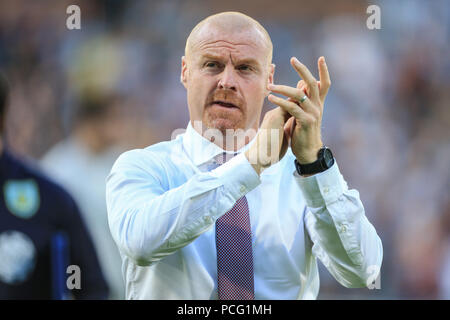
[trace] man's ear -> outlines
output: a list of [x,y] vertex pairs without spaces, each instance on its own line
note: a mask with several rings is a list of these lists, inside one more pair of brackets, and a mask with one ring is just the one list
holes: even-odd
[[187,87],[187,68],[186,57],[184,56],[182,56],[181,61],[181,70],[180,81],[183,85],[186,89]]
[[[272,63],[270,66],[268,78],[267,85],[270,84],[273,84],[274,78],[275,68],[275,64]],[[270,94],[270,90],[267,89],[267,86],[266,87],[266,97]]]

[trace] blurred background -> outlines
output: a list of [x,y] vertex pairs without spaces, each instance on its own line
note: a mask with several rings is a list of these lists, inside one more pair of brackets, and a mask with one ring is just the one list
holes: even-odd
[[[6,139],[9,146],[16,153],[41,164],[48,174],[67,188],[79,204],[93,236],[102,266],[116,298],[121,298],[120,268],[110,268],[119,257],[107,231],[104,195],[104,180],[117,156],[125,150],[144,147],[171,138],[173,130],[187,127],[188,119],[185,90],[180,83],[180,67],[186,38],[193,27],[206,16],[223,11],[240,11],[256,19],[268,30],[274,44],[275,82],[295,86],[298,77],[289,64],[289,57],[296,56],[317,75],[317,58],[326,56],[332,82],[325,106],[323,125],[323,141],[332,148],[348,186],[359,191],[369,219],[377,229],[384,246],[384,259],[381,271],[381,289],[345,289],[336,282],[321,265],[321,288],[318,299],[450,299],[450,63],[449,58],[450,4],[447,0],[353,1],[250,0],[166,1],[137,0],[129,1],[1,0],[0,5],[0,67],[9,79],[12,91],[6,126]],[[66,7],[76,3],[81,9],[81,30],[68,30]],[[381,8],[381,30],[369,30],[365,24],[369,16],[365,9],[373,3]],[[266,100],[265,110],[272,108]]]

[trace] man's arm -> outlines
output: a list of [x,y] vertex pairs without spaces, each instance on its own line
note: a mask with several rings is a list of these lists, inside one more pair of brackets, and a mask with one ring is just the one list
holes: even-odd
[[261,181],[244,155],[240,154],[221,166],[209,172],[195,174],[184,183],[176,188],[169,189],[167,180],[164,176],[164,165],[158,162],[156,155],[146,150],[132,150],[119,157],[107,179],[106,196],[110,229],[113,237],[120,250],[135,261],[139,265],[149,265],[187,245],[214,225],[215,221],[233,207],[236,201],[257,186]]
[[[306,199],[309,210],[305,217],[305,223],[310,236],[313,242],[313,253],[320,258],[327,268],[340,283],[347,287],[357,287],[366,286],[366,280],[375,270],[381,266],[382,254],[382,244],[374,228],[367,219],[364,213],[364,208],[356,190],[349,190],[335,163],[332,167],[325,171],[308,177],[300,177],[295,173],[297,181]],[[289,113],[292,117],[286,124],[285,132],[289,135],[292,151],[300,164],[308,164],[317,160],[318,151],[323,145],[321,138],[321,126],[325,99],[331,82],[327,66],[324,57],[318,58],[318,68],[320,81],[317,81],[305,65],[293,57],[290,62],[294,69],[302,79],[298,83],[296,88],[282,85],[269,85],[268,88],[273,92],[285,95],[287,100],[269,94],[269,100]]]
[[307,202],[308,210],[305,216],[305,225],[310,237],[314,244],[312,250],[314,255],[318,257],[338,282],[346,287],[364,287],[368,285],[368,279],[375,279],[379,272],[381,266],[383,254],[382,242],[378,236],[375,229],[366,217],[363,205],[356,190],[349,190],[339,170],[336,162],[332,167],[321,173],[308,177],[301,177],[294,173],[297,182]]

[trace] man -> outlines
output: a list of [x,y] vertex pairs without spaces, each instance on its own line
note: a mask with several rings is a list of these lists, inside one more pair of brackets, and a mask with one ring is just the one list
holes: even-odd
[[79,205],[88,229],[93,240],[103,273],[110,289],[110,299],[124,299],[124,287],[121,272],[121,259],[110,233],[108,225],[105,198],[105,180],[115,160],[119,154],[115,138],[120,132],[116,125],[119,120],[118,96],[109,94],[83,94],[76,110],[74,129],[70,136],[53,147],[42,159],[41,163],[48,174],[69,191]]
[[4,129],[8,92],[7,80],[0,73],[0,184],[1,188],[0,209],[0,299],[105,299],[109,292],[100,269],[97,257],[88,233],[80,216],[77,206],[67,192],[49,180],[30,164],[25,164],[5,148]]
[[[118,158],[107,180],[107,205],[111,232],[121,252],[127,299],[315,299],[318,293],[319,281],[316,258],[320,259],[338,282],[347,287],[364,287],[378,275],[382,259],[382,244],[374,228],[367,219],[357,191],[349,190],[329,149],[323,147],[320,132],[324,101],[330,82],[324,58],[318,60],[320,81],[316,81],[309,70],[293,57],[291,64],[303,79],[296,88],[273,84],[272,44],[269,35],[258,22],[240,13],[226,12],[208,17],[193,29],[186,42],[185,55],[182,59],[181,80],[186,89],[190,120],[186,132],[173,141],[160,143],[141,150],[128,151]],[[278,107],[266,113],[261,125],[257,131],[265,96]],[[287,99],[274,96],[270,92],[282,93]]]

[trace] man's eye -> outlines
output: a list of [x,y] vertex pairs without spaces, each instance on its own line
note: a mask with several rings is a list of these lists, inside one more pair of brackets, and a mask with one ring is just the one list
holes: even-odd
[[241,71],[250,71],[251,69],[251,67],[247,65],[240,65],[237,69]]
[[205,65],[206,67],[211,68],[218,67],[218,64],[215,62],[207,62]]

